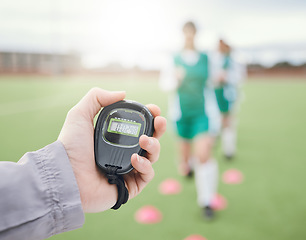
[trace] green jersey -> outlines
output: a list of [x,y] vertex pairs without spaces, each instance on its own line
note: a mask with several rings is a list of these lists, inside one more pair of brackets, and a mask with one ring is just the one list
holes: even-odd
[[[237,89],[233,84],[227,83],[225,83],[220,86],[216,87],[215,90],[216,97],[220,112],[224,114],[229,114],[232,110],[237,97]],[[222,69],[225,70],[230,70],[232,66],[231,65],[232,61],[231,60],[230,54],[225,54],[223,55],[222,56],[222,61],[223,61],[222,65]]]
[[197,62],[193,65],[186,64],[180,55],[175,56],[174,61],[176,67],[180,67],[184,69],[185,75],[180,86],[177,91],[179,97],[182,119],[188,119],[193,118],[200,115],[205,115],[205,108],[204,110],[205,103],[204,94],[203,94],[207,79],[208,79],[208,59],[207,55],[203,53],[199,53],[199,58]]

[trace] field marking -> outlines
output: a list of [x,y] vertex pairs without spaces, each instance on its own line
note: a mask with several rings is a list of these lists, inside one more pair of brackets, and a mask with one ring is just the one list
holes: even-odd
[[46,109],[61,106],[67,106],[77,102],[75,100],[71,99],[69,95],[65,94],[60,94],[62,95],[58,95],[29,100],[14,102],[4,103],[0,103],[0,116],[6,116],[18,114]]

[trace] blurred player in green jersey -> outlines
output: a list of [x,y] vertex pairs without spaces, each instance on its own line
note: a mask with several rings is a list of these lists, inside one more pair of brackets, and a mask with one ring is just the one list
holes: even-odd
[[[184,48],[172,58],[166,69],[161,73],[160,84],[161,88],[165,90],[173,90],[174,94],[173,101],[169,108],[179,137],[179,144],[180,158],[179,171],[184,175],[189,176],[194,169],[198,198],[198,205],[203,208],[203,214],[208,219],[212,219],[214,214],[211,204],[217,190],[218,176],[218,168],[216,160],[212,156],[212,148],[214,144],[215,137],[218,133],[220,124],[220,119],[218,122],[218,109],[216,99],[213,88],[209,88],[207,82],[209,78],[209,60],[207,54],[199,51],[195,47],[194,41],[196,34],[196,28],[193,22],[187,22],[183,28],[185,43]],[[191,158],[195,160],[192,168],[190,162]]]
[[219,109],[222,115],[222,128],[221,137],[222,149],[224,154],[226,158],[231,159],[235,155],[236,151],[236,131],[235,112],[234,114],[237,103],[238,95],[238,89],[239,85],[245,76],[245,72],[244,67],[233,59],[231,47],[226,43],[222,40],[220,40],[219,43],[217,56],[214,57],[214,67],[213,71],[214,79],[213,80],[215,88],[215,92],[218,104]]

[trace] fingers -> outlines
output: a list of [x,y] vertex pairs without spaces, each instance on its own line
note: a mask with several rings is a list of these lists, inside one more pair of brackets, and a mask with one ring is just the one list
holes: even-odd
[[157,105],[153,104],[149,104],[145,106],[149,109],[153,116],[155,119],[155,117],[160,115],[161,114],[161,110],[160,109]]
[[158,139],[163,135],[166,130],[166,124],[167,122],[165,118],[160,116],[161,112],[160,108],[157,106],[153,104],[150,104],[146,105],[152,114],[155,119],[154,120],[154,129],[155,129],[153,137],[154,137]]
[[142,180],[146,183],[150,182],[154,177],[154,170],[150,161],[144,157],[142,157],[137,154],[133,154],[131,158],[131,161],[132,165],[136,171],[140,174]]
[[155,116],[154,123],[154,131],[155,129],[153,136],[154,137],[158,139],[160,139],[163,134],[165,133],[167,124],[167,120],[164,117],[158,116],[156,118]]
[[152,163],[154,163],[158,160],[160,152],[160,145],[159,141],[155,138],[153,137],[149,137],[145,135],[142,135],[139,140],[140,147],[145,150],[147,151],[147,156],[148,160]]
[[160,116],[160,108],[155,105],[151,104],[147,105],[147,106],[155,118],[154,121],[154,127],[155,131],[154,132],[153,137],[149,137],[145,135],[144,135],[140,137],[139,142],[141,148],[147,151],[147,156],[149,161],[152,163],[156,162],[158,160],[160,151],[160,144],[158,140],[165,132],[166,130],[166,124],[167,122],[165,118]]
[[92,88],[80,101],[74,108],[74,110],[76,110],[80,111],[80,113],[93,119],[103,106],[106,106],[116,102],[124,99],[125,97],[125,92],[121,91],[120,92],[114,91],[113,92],[105,90],[98,88]]

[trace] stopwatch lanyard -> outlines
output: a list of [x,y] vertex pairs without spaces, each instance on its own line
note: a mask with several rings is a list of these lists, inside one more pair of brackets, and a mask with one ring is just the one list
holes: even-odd
[[119,208],[120,208],[121,205],[126,203],[129,197],[129,194],[124,182],[123,177],[117,174],[118,167],[114,166],[108,166],[106,175],[110,184],[116,184],[118,192],[118,198],[116,204],[111,208],[115,210]]

